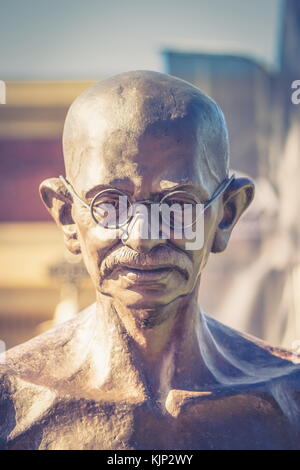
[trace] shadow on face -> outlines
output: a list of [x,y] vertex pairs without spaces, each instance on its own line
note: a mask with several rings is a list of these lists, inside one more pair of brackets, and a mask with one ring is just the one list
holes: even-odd
[[[133,202],[146,200],[157,201],[172,190],[184,191],[203,203],[209,199],[227,171],[228,157],[226,124],[215,103],[194,87],[178,79],[154,72],[133,72],[118,77],[90,89],[77,100],[69,112],[65,127],[64,148],[67,175],[76,191],[85,203],[90,204],[99,192],[112,188],[124,192]],[[204,245],[194,250],[186,250],[186,238],[176,239],[171,232],[169,238],[144,237],[143,224],[151,225],[146,218],[136,214],[127,227],[128,237],[124,242],[121,229],[107,229],[95,223],[88,208],[77,200],[68,198],[65,189],[56,187],[56,182],[41,184],[41,193],[47,207],[63,229],[68,248],[82,252],[85,263],[97,290],[131,308],[155,308],[167,305],[176,299],[192,292],[207,261],[210,251],[222,251],[225,247],[233,227],[241,214],[253,198],[253,186],[251,182],[235,182],[234,191],[229,191],[206,211],[204,219]]]

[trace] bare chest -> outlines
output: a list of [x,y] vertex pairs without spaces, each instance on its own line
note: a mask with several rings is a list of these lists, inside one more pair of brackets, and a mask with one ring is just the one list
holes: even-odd
[[104,449],[108,450],[127,449],[176,449],[181,450],[212,449],[288,449],[292,447],[289,424],[274,401],[265,394],[235,394],[224,396],[199,397],[187,395],[185,399],[176,400],[176,392],[171,412],[150,401],[134,404],[124,401],[99,401],[83,399],[60,398],[53,403],[42,416],[36,418],[23,427],[17,422],[8,440],[8,449],[67,449]]

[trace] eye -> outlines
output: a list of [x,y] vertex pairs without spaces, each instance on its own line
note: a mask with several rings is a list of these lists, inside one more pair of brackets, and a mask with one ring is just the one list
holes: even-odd
[[126,221],[128,216],[129,204],[130,204],[127,196],[121,193],[110,191],[99,193],[94,199],[92,205],[93,216],[96,221],[100,224],[105,227],[115,227],[116,225]]
[[119,201],[118,199],[110,198],[99,198],[94,201],[93,207],[96,209],[96,208],[104,210],[108,210],[110,207],[114,207],[116,210],[119,206]]
[[177,204],[183,207],[184,207],[184,204],[197,204],[198,201],[196,199],[193,195],[178,191],[178,192],[168,195],[165,196],[162,200],[162,202],[169,205],[169,206],[173,204]]
[[192,194],[181,191],[175,192],[165,196],[162,200],[162,204],[161,208],[162,212],[162,217],[165,222],[170,224],[171,227],[178,226],[187,225],[191,225],[196,221],[197,215],[197,207],[198,201]]

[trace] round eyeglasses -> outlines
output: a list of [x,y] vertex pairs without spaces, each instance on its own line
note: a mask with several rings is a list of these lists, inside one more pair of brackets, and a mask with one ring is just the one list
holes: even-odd
[[149,200],[132,201],[128,195],[120,190],[115,188],[108,188],[101,191],[94,196],[90,204],[84,201],[77,193],[71,184],[67,179],[62,176],[59,177],[69,192],[74,197],[83,205],[90,210],[93,220],[98,224],[107,229],[118,229],[129,223],[137,212],[142,213],[144,208],[148,212],[147,205],[156,206],[156,214],[160,217],[160,221],[166,223],[172,229],[179,227],[190,227],[195,224],[198,217],[227,189],[236,176],[234,174],[229,178],[227,178],[221,182],[209,200],[203,203],[193,194],[184,190],[175,190],[165,194],[159,201]]

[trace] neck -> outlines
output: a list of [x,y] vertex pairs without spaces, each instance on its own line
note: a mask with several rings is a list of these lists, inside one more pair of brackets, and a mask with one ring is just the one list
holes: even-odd
[[180,298],[163,307],[148,309],[142,309],[128,308],[106,296],[98,293],[96,313],[97,329],[101,334],[101,354],[105,356],[109,364],[109,373],[104,382],[111,387],[113,382],[118,389],[138,391],[157,400],[164,400],[171,389],[184,389],[191,390],[211,385],[213,379],[201,355],[198,340],[198,334],[201,327],[201,320],[197,303],[197,288],[190,294]]

